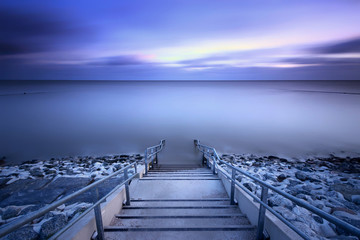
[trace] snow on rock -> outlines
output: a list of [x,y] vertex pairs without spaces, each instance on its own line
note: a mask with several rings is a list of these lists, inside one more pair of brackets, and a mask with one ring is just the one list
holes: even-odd
[[[360,227],[360,159],[358,155],[346,156],[335,156],[333,153],[328,156],[310,156],[299,158],[288,159],[275,156],[257,156],[253,154],[223,154],[222,159],[232,164],[258,178],[304,201],[357,227]],[[278,212],[286,219],[299,228],[312,239],[323,239],[330,238],[335,239],[352,238],[344,235],[344,231],[304,208],[298,206],[288,199],[269,190],[268,203],[274,210]],[[241,174],[237,174],[236,179],[245,187],[260,197],[261,187],[252,180]],[[231,174],[231,170],[224,164],[220,163],[218,164]]]

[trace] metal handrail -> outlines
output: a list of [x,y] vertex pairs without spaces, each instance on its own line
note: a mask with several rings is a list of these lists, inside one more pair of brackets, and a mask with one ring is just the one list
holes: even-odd
[[[260,203],[259,215],[258,224],[258,230],[257,239],[263,239],[263,232],[265,212],[266,208],[268,210],[303,238],[305,239],[309,239],[309,237],[284,218],[279,214],[272,209],[267,203],[267,196],[268,188],[275,192],[290,200],[300,206],[310,211],[347,231],[355,236],[360,237],[360,229],[315,207],[306,202],[287,193],[275,187],[264,181],[253,176],[247,172],[224,161],[219,157],[215,149],[215,148],[200,144],[199,140],[194,140],[195,145],[203,154],[212,160],[212,165],[213,173],[215,173],[216,169],[221,171],[227,178],[231,180],[231,202],[234,203],[234,195],[235,185],[239,186],[243,190],[254,198],[254,202],[255,201]],[[237,182],[235,178],[236,172],[238,172],[248,177],[256,182],[262,186],[262,191],[261,198],[258,198],[257,196]],[[232,176],[222,170],[222,168],[218,166],[217,161],[224,164],[228,167],[232,169]],[[208,167],[211,164],[208,160]]]
[[145,175],[147,175],[148,171],[148,167],[155,161],[156,165],[158,162],[158,158],[157,154],[164,148],[165,144],[165,140],[161,140],[159,144],[151,147],[148,147],[145,151],[144,157],[145,159]]
[[[113,173],[108,176],[97,181],[55,202],[38,210],[38,211],[31,213],[27,216],[18,220],[16,220],[5,225],[0,228],[0,238],[10,233],[37,218],[38,218],[68,201],[91,189],[93,189],[95,192],[96,199],[91,207],[90,207],[80,215],[72,220],[63,228],[50,238],[51,240],[56,239],[63,233],[71,227],[77,222],[81,219],[92,210],[94,210],[97,230],[99,240],[104,240],[104,230],[102,220],[100,204],[104,202],[109,196],[125,184],[126,200],[126,205],[130,205],[130,201],[129,184],[132,179],[138,176],[137,169],[137,163],[135,162]],[[120,174],[120,173],[124,173],[124,180],[117,186],[102,198],[99,198],[98,185],[111,178]],[[146,164],[147,157],[151,157],[155,154],[162,150],[165,144],[165,140],[161,140],[160,144],[146,149],[145,162]],[[128,170],[133,167],[135,172],[132,176],[128,177]],[[146,154],[148,150],[151,154]]]

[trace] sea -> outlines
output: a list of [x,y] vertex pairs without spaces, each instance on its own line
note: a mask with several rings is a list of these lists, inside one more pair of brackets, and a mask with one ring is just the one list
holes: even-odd
[[360,154],[360,81],[84,81],[29,81],[0,81],[0,159],[5,157],[5,164],[15,164],[34,159],[61,158],[67,156],[98,156],[120,154],[144,153],[147,147],[158,144],[161,139],[167,140],[164,150],[159,156],[159,164],[185,164],[200,163],[201,159],[194,146],[195,138],[202,143],[216,148],[219,153],[256,154],[298,158],[318,155],[341,154],[345,156]]

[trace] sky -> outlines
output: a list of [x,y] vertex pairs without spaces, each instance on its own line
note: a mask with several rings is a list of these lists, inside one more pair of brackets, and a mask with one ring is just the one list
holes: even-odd
[[0,80],[24,80],[209,80],[290,80],[295,79],[322,80],[335,79],[339,80],[360,79],[360,0],[303,0],[299,1],[279,0],[154,0],[119,0],[96,1],[90,0],[62,1],[18,0],[1,0],[0,5]]

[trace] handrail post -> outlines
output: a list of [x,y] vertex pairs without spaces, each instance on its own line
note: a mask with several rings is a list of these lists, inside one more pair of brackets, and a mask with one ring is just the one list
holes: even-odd
[[[104,231],[102,217],[101,209],[100,204],[99,204],[95,206],[94,210],[96,223],[97,231],[97,240],[104,240]],[[99,194],[98,187],[96,187],[95,190],[94,203],[96,203],[99,199]]]
[[236,172],[234,168],[232,168],[232,173],[231,184],[231,188],[230,203],[231,205],[235,205],[235,180]]
[[146,148],[144,156],[145,166],[145,174],[146,176],[148,172],[147,159],[147,150]]
[[127,180],[128,178],[128,169],[125,169],[124,172],[124,178],[126,182],[125,183],[126,200],[125,206],[126,205],[130,205],[130,200],[129,185],[129,181]]
[[137,174],[137,162],[135,162],[134,165],[135,174]]
[[215,169],[216,163],[214,155],[212,159],[213,159],[212,171],[214,175],[217,173],[215,171],[217,170]]
[[[257,238],[255,239],[259,240],[263,240],[264,238],[264,230],[265,216],[266,208],[262,205],[260,204],[258,220],[258,225]],[[266,204],[267,204],[268,188],[264,186],[262,187],[261,196],[261,201]]]

